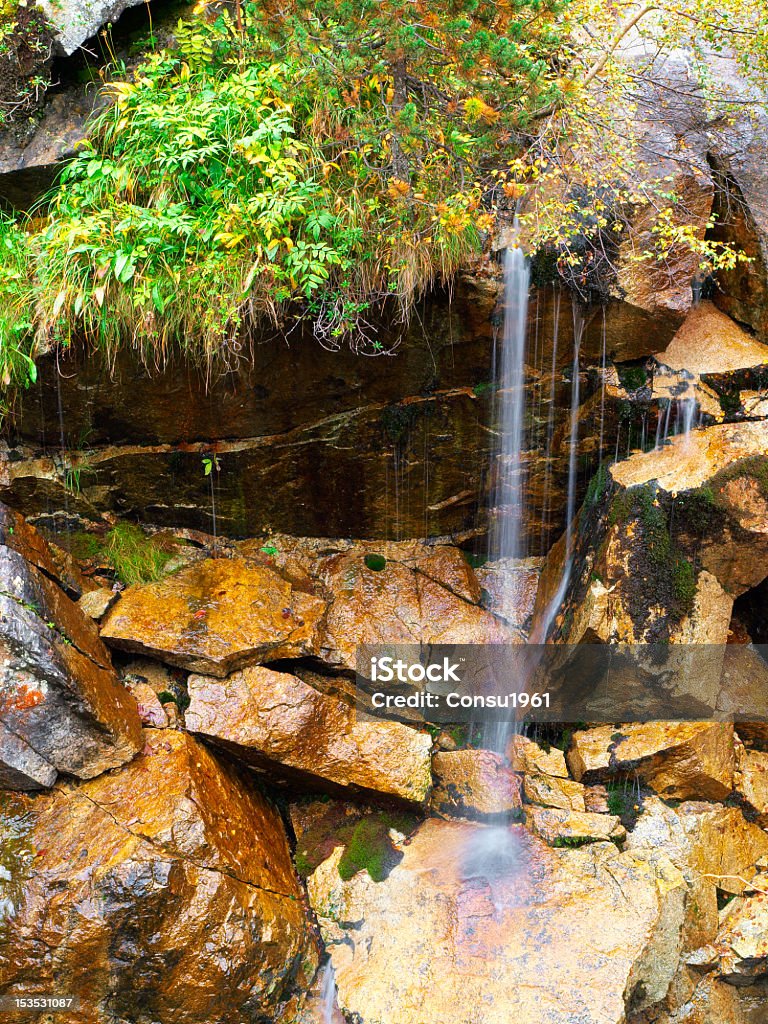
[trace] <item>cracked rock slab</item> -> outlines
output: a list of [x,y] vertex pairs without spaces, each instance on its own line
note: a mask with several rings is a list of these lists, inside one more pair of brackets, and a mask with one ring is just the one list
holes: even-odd
[[0,829],[5,838],[0,876],[0,994],[64,991],[80,998],[82,1022],[104,1021],[112,1024],[207,1021],[234,1024],[261,1014],[271,1018],[297,985],[304,985],[303,969],[313,975],[317,958],[279,813],[250,784],[186,734],[146,730],[144,753],[123,769],[82,784],[59,784],[49,793],[34,797],[17,794],[0,795]]
[[290,780],[313,784],[330,790],[386,795],[417,803],[424,803],[431,785],[430,764],[431,736],[398,722],[359,719],[354,707],[334,696],[325,694],[293,675],[253,665],[222,680],[198,675],[189,676],[188,685],[191,702],[184,718],[191,732],[217,741],[251,765]]
[[666,799],[700,799],[725,800],[733,790],[735,756],[732,724],[716,722],[649,722],[615,727],[608,725],[574,733],[567,758],[574,779],[588,783],[605,780],[613,776],[641,779]]
[[251,560],[237,559],[206,559],[157,582],[128,588],[104,620],[100,636],[112,647],[153,658],[181,668],[222,678],[248,664],[315,654],[318,646],[318,628],[326,602],[306,590],[299,589],[287,578],[268,566]]
[[330,664],[354,670],[358,646],[366,644],[435,644],[514,643],[519,641],[511,629],[489,612],[467,598],[466,588],[458,589],[434,555],[431,560],[412,564],[385,559],[380,568],[373,568],[361,553],[353,551],[329,557],[324,564],[324,583],[333,596],[328,612],[321,654]]

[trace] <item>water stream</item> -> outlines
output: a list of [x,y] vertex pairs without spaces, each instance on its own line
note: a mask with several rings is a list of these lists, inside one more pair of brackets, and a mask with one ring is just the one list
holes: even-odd
[[493,502],[494,512],[490,526],[489,555],[492,560],[524,558],[523,536],[525,493],[525,475],[522,456],[525,407],[525,358],[530,270],[523,251],[515,246],[504,251],[504,323],[500,349],[495,353],[496,375],[495,419],[498,435]]

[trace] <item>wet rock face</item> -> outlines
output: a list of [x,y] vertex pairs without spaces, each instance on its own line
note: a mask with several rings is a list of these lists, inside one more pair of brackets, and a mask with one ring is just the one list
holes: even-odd
[[50,793],[33,798],[14,795],[0,797],[2,833],[14,837],[3,853],[0,895],[12,902],[15,913],[0,920],[0,992],[5,994],[65,991],[81,999],[78,1021],[191,1024],[214,1019],[225,1024],[272,1018],[297,985],[308,983],[318,962],[279,815],[258,792],[191,738],[180,733],[147,731],[145,752],[127,768],[81,785],[58,786]]
[[[648,863],[619,853],[613,843],[603,842],[572,850],[553,850],[521,828],[506,834],[476,826],[430,820],[421,826],[386,879],[376,884],[364,871],[343,882],[338,873],[338,850],[317,868],[307,886],[335,970],[340,1008],[360,1022],[427,1020],[434,1024],[481,1019],[487,1024],[538,1024],[543,1021],[561,1024],[577,1019],[585,1024],[624,1024],[627,1003],[663,998],[677,962],[676,941],[655,943],[653,932],[667,914],[672,936],[681,919],[684,882],[669,864],[664,881]],[[513,844],[494,851],[493,841]]]
[[715,577],[723,588],[734,597],[759,584],[766,576],[765,568],[768,551],[768,493],[765,482],[765,469],[768,464],[768,420],[714,426],[696,431],[688,438],[679,437],[661,451],[634,456],[611,470],[614,481],[624,488],[634,488],[652,483],[654,487],[687,502],[677,528],[682,542],[696,542],[700,564]]
[[121,685],[94,625],[54,581],[57,570],[53,555],[37,532],[4,509],[0,555],[0,787],[34,789],[52,785],[59,771],[86,779],[127,762],[141,747],[141,728],[135,700]]
[[[347,351],[327,353],[309,336],[263,336],[236,371],[206,375],[181,362],[164,371],[146,371],[129,350],[118,354],[111,374],[91,354],[75,351],[39,360],[40,388],[20,397],[16,419],[3,427],[12,450],[0,466],[0,497],[32,516],[66,508],[94,520],[112,512],[156,524],[247,537],[271,530],[308,536],[407,537],[469,537],[485,529],[486,508],[496,471],[489,468],[494,443],[492,365],[495,335],[501,322],[500,282],[491,268],[488,277],[457,280],[452,298],[439,291],[424,300],[394,351],[377,359],[362,359]],[[526,374],[529,406],[524,477],[512,484],[529,494],[528,539],[531,553],[544,552],[562,530],[570,451],[571,368],[575,309],[571,295],[548,286],[531,296],[529,336],[534,339]],[[639,441],[644,416],[649,430],[655,430],[655,409],[636,410],[618,388],[602,393],[598,368],[603,358],[603,311],[597,307],[585,311],[577,443],[580,462],[579,491],[587,487],[588,469],[631,440]],[[643,323],[630,329],[617,301],[606,312],[607,358],[645,356],[671,339],[679,319],[668,330],[643,311]],[[61,394],[66,453],[51,452],[51,439],[61,437],[57,395]],[[66,491],[66,463],[78,467],[80,488],[76,495]],[[215,454],[215,525],[210,481],[201,462]],[[385,349],[398,340],[381,331]]]
[[307,655],[316,652],[318,623],[325,606],[323,601],[305,590],[299,590],[276,571],[258,562],[241,559],[207,559],[155,583],[130,588],[106,617],[101,633],[103,639],[116,648],[153,657],[179,667],[222,677],[248,663]]
[[618,726],[608,725],[574,733],[567,759],[575,780],[591,783],[613,777],[629,777],[642,780],[666,799],[701,799],[726,800],[733,790],[734,772],[734,742],[733,725],[724,723],[696,722],[685,723],[659,722]]
[[548,635],[570,643],[615,641],[725,644],[728,636],[733,600],[766,579],[768,555],[768,420],[713,425],[674,438],[660,449],[633,455],[594,480],[573,532],[572,559],[568,560],[565,536],[552,548],[544,566],[533,612],[532,636]]
[[220,743],[244,761],[274,777],[338,792],[346,791],[394,797],[419,804],[424,802],[431,784],[429,755],[431,746],[431,736],[395,722],[360,720],[354,707],[337,698],[322,693],[293,675],[253,666],[232,674],[223,680],[192,675],[188,682],[191,703],[185,717],[189,731]]
[[[516,636],[504,623],[451,587],[451,576],[446,577],[437,565],[419,564],[415,567],[393,560],[372,569],[370,560],[356,552],[331,557],[324,563],[323,578],[332,597],[326,618],[322,657],[331,664],[355,670],[358,645],[385,643],[493,643],[516,642]],[[445,549],[447,558],[452,562],[463,561],[457,549]]]
[[520,776],[513,772],[500,756],[488,750],[476,749],[464,749],[434,754],[432,762],[432,771],[435,778],[435,785],[431,798],[432,807],[444,815],[471,819],[504,815],[508,819],[520,811],[522,804]]

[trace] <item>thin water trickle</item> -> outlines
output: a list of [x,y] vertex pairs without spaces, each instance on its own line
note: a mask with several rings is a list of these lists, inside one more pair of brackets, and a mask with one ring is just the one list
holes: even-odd
[[496,401],[495,413],[499,440],[496,458],[496,477],[489,545],[490,560],[524,557],[523,521],[525,481],[522,456],[525,401],[525,350],[530,272],[527,261],[521,249],[513,247],[506,250],[504,260],[504,323],[501,349],[497,354]]
[[[504,322],[501,344],[494,350],[495,404],[494,410],[497,435],[497,448],[494,456],[495,468],[494,504],[489,533],[489,556],[492,561],[505,564],[501,608],[511,607],[514,600],[514,561],[525,556],[525,475],[523,461],[524,426],[526,394],[525,384],[526,344],[530,274],[528,263],[521,249],[513,247],[506,250],[504,258]],[[518,846],[510,819],[493,827],[479,828],[459,859],[464,878],[482,878],[489,882],[509,874],[518,862]],[[482,746],[503,756],[515,726],[514,722],[484,723]]]
[[335,1024],[338,1019],[337,1008],[337,989],[334,969],[330,959],[322,969],[322,978],[319,991],[320,1017],[322,1024]]
[[532,643],[543,643],[565,596],[571,576],[573,557],[574,527],[576,509],[578,456],[580,383],[580,349],[585,326],[585,321],[580,308],[574,298],[573,312],[574,326],[574,343],[571,373],[571,398],[569,432],[569,450],[565,532],[565,551],[563,568],[558,586],[530,638]]

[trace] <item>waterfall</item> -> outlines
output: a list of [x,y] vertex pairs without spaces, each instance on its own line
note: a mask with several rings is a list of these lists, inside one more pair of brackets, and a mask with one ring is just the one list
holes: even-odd
[[496,420],[499,439],[496,457],[496,474],[493,501],[493,514],[490,526],[489,555],[492,561],[524,557],[523,526],[525,483],[522,455],[525,402],[525,351],[530,273],[526,258],[519,247],[510,247],[504,253],[504,322],[501,349],[496,354]]
[[560,580],[556,591],[542,615],[535,632],[530,635],[531,643],[541,643],[545,642],[551,625],[563,601],[570,581],[572,568],[577,487],[580,384],[579,370],[580,364],[580,349],[585,326],[584,318],[574,298],[573,312],[574,330],[574,343],[571,373],[571,401],[570,408],[568,476],[566,506],[565,545],[563,568]]
[[338,1018],[337,1009],[335,972],[332,964],[329,959],[322,969],[321,974],[322,979],[319,991],[319,1016],[321,1024],[334,1024]]

